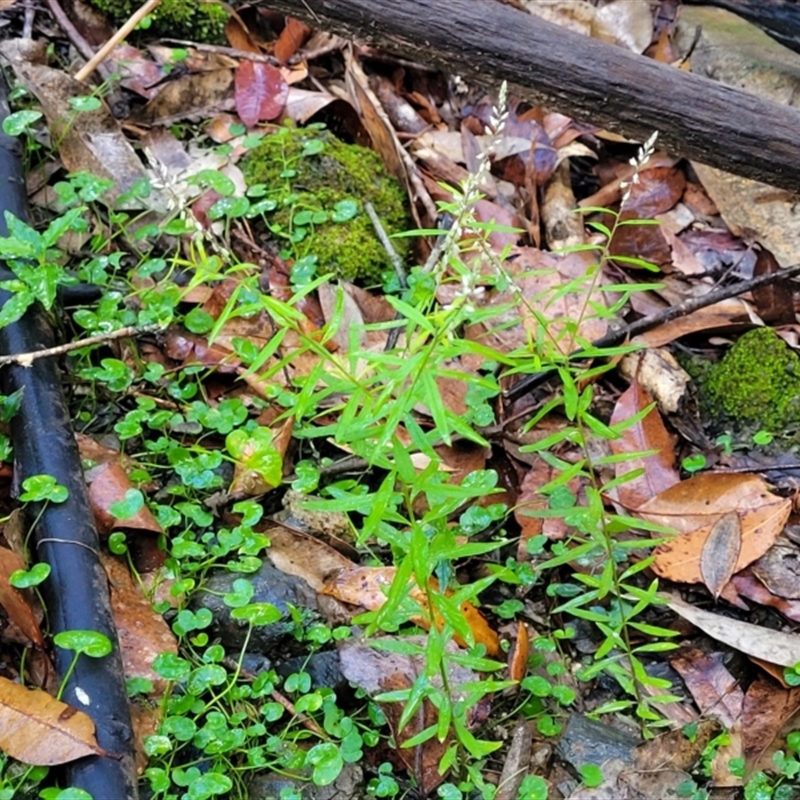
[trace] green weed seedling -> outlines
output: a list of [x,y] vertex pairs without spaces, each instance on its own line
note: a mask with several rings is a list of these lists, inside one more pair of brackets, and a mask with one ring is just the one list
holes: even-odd
[[9,136],[16,137],[25,134],[30,133],[34,123],[40,120],[43,116],[42,112],[34,110],[20,110],[12,113],[5,117],[2,124],[2,129],[5,134]]
[[[311,336],[301,303],[321,285],[318,231],[331,224],[338,235],[362,214],[345,201],[293,196],[293,174],[329,147],[311,132],[294,155],[286,148],[278,183],[255,182],[241,199],[221,172],[202,172],[194,180],[196,189],[213,188],[222,196],[209,215],[222,224],[212,237],[198,232],[175,185],[175,204],[166,220],[139,228],[134,215],[101,205],[105,187],[87,175],[70,175],[58,192],[68,209],[40,233],[12,220],[13,236],[0,240],[0,253],[17,276],[6,287],[16,294],[0,325],[43,297],[51,309],[59,285],[74,279],[64,271],[57,241],[67,231],[84,231],[90,211],[108,222],[75,274],[107,289],[97,306],[76,310],[73,322],[85,332],[106,332],[130,325],[177,322],[214,344],[230,321],[268,316],[273,334],[263,347],[242,336],[231,345],[250,377],[258,375],[265,397],[209,399],[204,364],[169,368],[87,350],[76,354],[78,420],[91,431],[113,432],[125,454],[137,462],[133,487],[111,512],[123,520],[147,505],[160,524],[172,601],[159,604],[178,641],[179,653],[160,653],[152,667],[167,688],[157,700],[160,725],[143,743],[150,762],[143,776],[153,800],[247,798],[250,778],[259,771],[298,775],[324,786],[388,734],[379,703],[402,703],[401,726],[429,702],[438,710],[437,722],[415,733],[408,746],[448,741],[439,769],[448,775],[438,797],[492,799],[497,790],[486,778],[501,742],[487,727],[475,727],[471,709],[490,696],[502,708],[534,720],[540,735],[556,736],[576,695],[568,658],[574,618],[590,622],[600,633],[599,649],[580,664],[576,677],[587,682],[606,674],[618,682],[623,695],[592,712],[634,714],[648,734],[662,724],[657,705],[672,700],[668,682],[649,675],[649,659],[672,648],[673,631],[648,623],[644,614],[661,604],[656,582],[644,579],[650,560],[631,553],[656,545],[664,529],[608,509],[608,493],[631,475],[603,483],[600,469],[626,459],[597,450],[647,414],[610,426],[596,409],[593,382],[634,346],[597,348],[582,335],[586,320],[613,320],[633,294],[653,284],[603,284],[604,267],[612,260],[648,270],[651,264],[613,256],[608,245],[621,226],[644,223],[605,209],[583,209],[602,242],[586,246],[594,259],[584,275],[535,297],[524,295],[489,236],[509,228],[476,220],[475,207],[490,166],[491,140],[472,175],[440,207],[454,222],[448,230],[408,232],[440,237],[440,257],[431,265],[411,267],[406,284],[385,295],[397,318],[350,330],[349,346],[333,353],[327,346],[346,320],[344,297],[340,291],[327,325]],[[357,547],[375,563],[389,561],[397,570],[382,607],[356,619],[368,636],[384,631],[382,647],[420,658],[423,665],[411,686],[346,706],[330,688],[313,686],[304,668],[283,679],[270,667],[251,674],[245,666],[254,630],[278,621],[311,653],[349,634],[297,609],[283,614],[272,604],[255,602],[252,575],[260,569],[269,538],[256,530],[266,508],[254,498],[233,505],[234,518],[215,516],[205,501],[230,486],[234,466],[252,473],[268,488],[282,486],[285,466],[271,431],[255,420],[267,405],[281,412],[275,424],[292,419],[299,455],[290,484],[297,491],[316,494],[308,509],[350,514]],[[501,484],[495,469],[477,469],[457,484],[444,467],[439,445],[490,445],[502,377],[549,371],[561,388],[525,422],[525,434],[548,416],[564,419],[564,427],[524,448],[553,468],[553,479],[539,490],[547,506],[530,514],[564,520],[569,534],[561,543],[534,536],[528,544],[530,560],[518,562],[512,555],[508,505],[492,501]],[[505,654],[492,636],[477,633],[464,617],[461,605],[491,606],[499,619],[515,619],[523,601],[498,597],[499,586],[524,594],[540,587],[559,626],[535,639],[526,677],[518,684],[505,678]],[[260,291],[258,266],[238,263],[227,248],[227,231],[239,219],[263,218],[295,262],[288,299]],[[241,646],[225,646],[213,637],[210,609],[190,605],[191,595],[206,586],[213,569],[238,573],[223,601],[246,631]],[[508,352],[463,334],[473,327],[502,332],[523,313],[533,323],[526,341]],[[235,288],[217,317],[182,303],[188,292],[225,281]],[[406,779],[384,763],[367,780],[370,797],[403,797]],[[323,468],[331,443],[368,464],[367,472],[330,477]],[[25,482],[22,502],[58,502],[59,489],[43,475]],[[410,592],[424,596],[430,630],[425,648],[405,639],[421,614]],[[463,389],[467,411],[456,414],[442,396],[441,384],[455,381]],[[360,333],[386,334],[397,329],[396,346],[383,350],[361,344]],[[517,798],[538,800],[548,793],[544,779],[528,775]],[[568,320],[554,310],[565,293],[582,299]],[[313,356],[309,375],[286,377],[293,360]],[[489,125],[499,135],[506,117],[504,93]],[[186,249],[169,252],[164,235],[185,236]],[[152,687],[141,680],[128,687],[139,703]],[[455,667],[471,669],[476,679],[459,685]],[[125,537],[115,533],[109,546],[125,554]],[[23,128],[37,122],[30,114],[8,124]],[[635,162],[640,169],[654,146],[651,140]],[[466,558],[481,567],[466,575],[459,568]],[[581,775],[587,787],[599,777],[587,767]],[[76,658],[91,653],[72,638]],[[145,495],[150,482],[162,488],[151,497]],[[509,689],[520,690],[514,700],[500,697]],[[18,580],[36,581],[33,570]]]
[[18,589],[25,589],[38,587],[41,583],[49,577],[51,570],[50,565],[42,562],[33,565],[29,570],[15,570],[9,577],[9,581],[11,585]]
[[701,453],[697,453],[686,457],[682,459],[681,466],[683,470],[691,475],[704,469],[707,462],[706,456]]
[[12,294],[0,311],[0,328],[18,320],[33,303],[38,301],[48,312],[55,305],[59,285],[75,282],[59,262],[63,255],[57,248],[58,241],[66,232],[86,230],[86,222],[83,216],[84,208],[76,208],[53,220],[44,232],[40,233],[8,212],[5,217],[9,235],[0,238],[0,256],[15,275],[15,279],[0,281],[0,287]]
[[102,658],[112,652],[112,644],[108,637],[101,633],[89,630],[72,630],[70,631],[62,631],[54,635],[53,640],[55,645],[63,649],[73,651],[74,654],[69,666],[63,675],[57,698],[60,699],[68,681],[74,670],[82,654],[91,658]]
[[[67,488],[59,484],[52,475],[43,474],[30,476],[22,481],[22,491],[19,496],[19,501],[24,504],[35,503],[41,505],[36,517],[29,526],[28,533],[25,539],[25,547],[27,550],[29,537],[34,530],[47,504],[52,503],[60,504],[66,501],[69,495]],[[30,588],[34,590],[46,611],[46,606],[40,593],[38,587],[50,575],[51,569],[50,565],[41,561],[27,569],[15,570],[9,577],[9,582],[17,589]]]

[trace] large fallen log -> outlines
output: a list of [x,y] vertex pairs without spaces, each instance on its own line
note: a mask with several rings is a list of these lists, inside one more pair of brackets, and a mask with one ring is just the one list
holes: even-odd
[[268,0],[265,5],[322,29],[379,46],[398,55],[435,66],[495,91],[502,80],[506,80],[517,95],[587,122],[603,126],[642,141],[658,129],[661,144],[676,153],[722,169],[794,191],[800,189],[800,111],[679,70],[609,44],[583,36],[493,0]]

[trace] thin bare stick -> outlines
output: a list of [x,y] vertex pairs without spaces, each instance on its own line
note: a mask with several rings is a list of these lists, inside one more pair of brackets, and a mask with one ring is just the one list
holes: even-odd
[[74,77],[79,81],[85,81],[106,58],[113,49],[132,32],[145,16],[157,8],[162,0],[147,0],[128,20],[90,59],[88,63],[77,72]]
[[[800,274],[800,263],[782,269],[777,272],[769,273],[733,284],[713,291],[700,297],[690,298],[656,313],[644,317],[618,329],[613,330],[591,343],[591,348],[600,348],[616,346],[637,335],[656,328],[665,323],[727,299],[739,296],[758,288],[776,283]],[[544,370],[524,377],[503,393],[504,399],[515,400],[523,396],[542,384],[553,375],[552,370]],[[582,348],[570,354],[570,358],[587,358],[592,356],[586,354],[586,348]]]
[[377,236],[388,255],[398,277],[400,283],[403,288],[407,288],[407,274],[401,258],[395,249],[389,237],[386,233],[378,216],[372,204],[368,201],[363,204],[369,217]]
[[36,11],[33,0],[26,0],[24,4],[25,11],[24,16],[24,20],[22,32],[22,39],[31,39],[34,20]]
[[170,38],[162,39],[163,43],[176,44],[185,47],[189,47],[199,52],[205,52],[225,55],[244,60],[249,60],[254,62],[267,63],[274,65],[279,65],[278,59],[271,55],[254,53],[236,48],[226,46],[192,42],[188,40]]
[[433,271],[440,259],[446,247],[450,244],[453,237],[451,234],[451,229],[443,230],[443,235],[438,237],[430,253],[428,258],[422,268],[422,274],[428,274]]
[[164,327],[157,322],[140,326],[128,326],[106,334],[101,334],[72,342],[36,351],[19,354],[13,354],[0,356],[0,366],[11,364],[18,364],[24,367],[30,367],[33,362],[40,358],[59,355],[88,346],[99,344],[118,339],[160,330]]
[[91,46],[83,36],[78,31],[57,0],[48,0],[48,5],[53,17],[72,43],[85,59],[91,59],[93,55],[93,50]]

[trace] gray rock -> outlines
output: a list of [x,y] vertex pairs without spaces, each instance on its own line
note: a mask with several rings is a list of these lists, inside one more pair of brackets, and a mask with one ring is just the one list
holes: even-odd
[[312,689],[324,687],[332,689],[340,695],[342,691],[349,691],[349,684],[342,672],[338,650],[314,653],[310,657],[302,656],[295,657],[282,662],[276,666],[276,672],[283,677],[301,671],[310,675]]
[[254,800],[280,800],[281,789],[292,788],[299,792],[304,800],[361,800],[366,797],[363,772],[357,764],[345,764],[338,778],[329,786],[317,786],[299,777],[294,779],[275,773],[267,773],[256,775],[249,784],[249,796]]
[[577,769],[588,763],[600,766],[610,759],[619,759],[627,764],[632,763],[635,749],[640,743],[639,737],[610,726],[607,722],[599,722],[579,714],[572,714],[556,749],[559,758]]
[[284,642],[294,625],[290,618],[288,606],[317,610],[316,593],[302,579],[286,574],[276,568],[266,559],[257,573],[246,575],[222,570],[214,571],[201,590],[193,596],[190,606],[195,610],[201,607],[207,608],[212,612],[214,619],[210,633],[220,638],[225,647],[235,651],[244,645],[248,627],[247,621],[231,618],[232,609],[224,603],[223,595],[232,592],[234,580],[245,578],[254,585],[253,603],[271,603],[283,612],[283,618],[276,622],[254,628],[248,644],[248,650],[267,656],[274,661],[287,656],[285,652],[277,653],[273,652],[277,644]]

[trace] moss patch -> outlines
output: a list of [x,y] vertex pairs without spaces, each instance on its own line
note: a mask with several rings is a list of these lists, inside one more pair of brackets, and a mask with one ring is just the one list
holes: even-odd
[[711,369],[704,388],[705,399],[709,410],[717,418],[723,418],[738,429],[756,426],[772,433],[779,433],[800,423],[800,358],[771,328],[763,327],[744,333],[721,361]]
[[[241,161],[241,167],[249,185],[263,185],[266,196],[276,206],[265,215],[273,235],[283,240],[296,260],[317,257],[317,274],[332,272],[340,279],[375,285],[391,264],[364,209],[365,201],[372,204],[387,234],[406,231],[410,224],[404,191],[396,180],[388,175],[379,156],[371,149],[344,143],[325,130],[283,127],[268,136]],[[392,240],[396,249],[402,257],[407,252],[408,239]]]
[[[221,42],[224,38],[224,28],[229,15],[221,4],[213,2],[199,2],[195,0],[162,0],[161,4],[151,14],[153,20],[151,31],[166,36],[177,38],[189,38],[193,41],[208,42]],[[141,0],[91,0],[89,2],[118,24],[124,23],[141,5]]]

